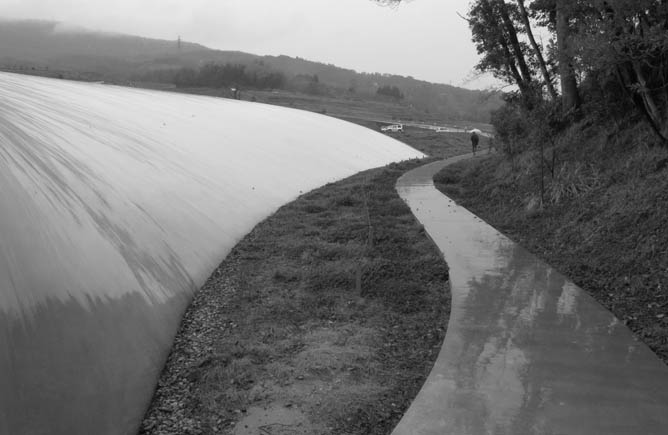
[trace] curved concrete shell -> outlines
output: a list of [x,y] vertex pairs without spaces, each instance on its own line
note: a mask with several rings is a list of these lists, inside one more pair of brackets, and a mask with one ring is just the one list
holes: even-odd
[[183,312],[192,295],[231,248],[253,226],[284,203],[313,188],[371,167],[423,155],[407,146],[362,127],[312,113],[238,101],[5,74],[0,74],[0,434],[130,434],[137,429]]

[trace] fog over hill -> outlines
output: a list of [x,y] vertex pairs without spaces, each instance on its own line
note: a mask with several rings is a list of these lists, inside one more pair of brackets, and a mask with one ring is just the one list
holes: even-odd
[[[185,68],[196,70],[209,63],[241,65],[254,74],[277,73],[283,75],[286,89],[301,91],[307,90],[308,81],[316,80],[318,84],[316,91],[324,95],[354,95],[359,98],[376,98],[379,87],[398,87],[403,96],[402,103],[418,109],[428,114],[438,115],[450,120],[458,120],[488,122],[490,111],[499,107],[501,103],[498,93],[465,89],[443,84],[436,84],[397,75],[360,73],[335,66],[287,56],[262,56],[235,51],[214,50],[199,44],[177,40],[168,41],[114,33],[105,33],[48,21],[14,21],[2,20],[0,26],[0,69],[23,72],[50,71],[52,76],[89,80],[102,80],[124,84],[143,82],[155,82],[174,83],[174,74]],[[451,61],[444,55],[444,62]]]

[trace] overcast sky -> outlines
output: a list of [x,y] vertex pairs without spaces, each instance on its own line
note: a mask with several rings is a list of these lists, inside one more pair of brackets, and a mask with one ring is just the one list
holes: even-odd
[[362,71],[400,74],[430,81],[472,88],[483,88],[494,82],[490,78],[472,81],[478,57],[471,40],[467,23],[456,13],[467,14],[469,0],[412,0],[396,8],[380,7],[370,0],[0,0],[0,17],[55,20],[96,30],[118,32],[163,39],[176,39],[179,34],[185,40],[224,50],[236,50],[259,54],[296,56]]

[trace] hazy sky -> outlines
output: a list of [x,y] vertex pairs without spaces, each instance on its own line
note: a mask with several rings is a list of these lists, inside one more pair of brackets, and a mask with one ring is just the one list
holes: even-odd
[[0,0],[0,17],[56,20],[92,29],[125,33],[164,39],[176,39],[179,34],[183,40],[200,43],[212,48],[243,51],[258,54],[284,54],[337,65],[360,71],[394,73],[431,81],[473,88],[483,87],[492,82],[489,78],[471,82],[478,57],[471,40],[467,24],[457,13],[466,14],[470,0],[412,0],[396,8],[380,7],[370,0]]

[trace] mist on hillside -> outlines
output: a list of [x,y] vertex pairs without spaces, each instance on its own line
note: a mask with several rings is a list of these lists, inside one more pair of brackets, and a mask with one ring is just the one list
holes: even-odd
[[[316,95],[363,99],[377,99],[379,88],[394,87],[401,91],[402,100],[397,102],[415,111],[449,120],[488,122],[490,112],[502,103],[497,93],[465,89],[443,84],[435,84],[408,77],[378,73],[359,73],[353,70],[284,55],[278,56],[262,56],[236,51],[213,50],[202,45],[182,40],[178,34],[170,41],[106,32],[100,32],[73,25],[48,21],[12,21],[4,20],[0,29],[0,70],[19,72],[37,72],[54,77],[93,81],[103,81],[132,86],[155,82],[178,87],[176,75],[183,71],[196,73],[206,65],[241,66],[251,75],[280,75],[282,80],[258,81],[252,83],[270,83],[271,87],[281,82],[290,91],[310,93]],[[191,83],[192,86],[212,86],[208,83]]]

